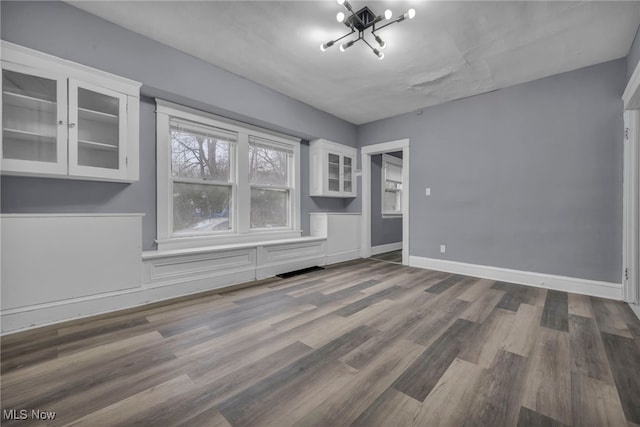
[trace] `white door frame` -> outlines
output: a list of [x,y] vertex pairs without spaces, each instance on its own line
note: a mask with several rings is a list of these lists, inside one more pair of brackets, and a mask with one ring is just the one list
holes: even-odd
[[402,177],[403,181],[402,198],[402,210],[403,214],[402,219],[403,234],[402,239],[402,263],[409,266],[409,162],[409,139],[402,139],[394,141],[361,147],[362,185],[362,210],[361,233],[361,257],[366,258],[371,257],[371,156],[373,155],[402,150],[403,156],[403,162]]
[[627,302],[638,304],[640,300],[640,206],[640,76],[640,63],[632,75],[622,97],[624,104],[624,152],[623,199],[623,269],[622,273],[623,299]]

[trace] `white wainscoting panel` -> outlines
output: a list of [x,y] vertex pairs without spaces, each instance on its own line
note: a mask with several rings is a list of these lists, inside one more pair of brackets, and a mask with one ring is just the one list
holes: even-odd
[[323,265],[326,249],[326,239],[322,238],[303,238],[303,242],[280,245],[265,245],[257,248],[257,258],[256,279],[260,280],[269,277],[279,274],[319,265]]
[[326,264],[330,264],[355,259],[360,257],[360,229],[361,213],[310,213],[310,227],[312,236],[326,237],[327,241],[326,252]]
[[2,334],[109,312],[253,281],[282,273],[324,264],[326,257],[326,237],[311,237],[167,251],[141,251],[141,215],[2,215],[2,311]]
[[488,279],[532,286],[611,299],[622,300],[622,284],[567,277],[533,272],[522,271],[443,260],[414,256],[410,256],[409,262],[410,266]]
[[135,288],[141,286],[141,215],[45,215],[18,214],[1,216],[2,284],[2,310],[13,309]]

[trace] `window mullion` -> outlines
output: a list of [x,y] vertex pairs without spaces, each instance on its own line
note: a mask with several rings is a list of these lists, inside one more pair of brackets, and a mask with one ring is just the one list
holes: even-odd
[[251,187],[249,184],[248,160],[249,156],[249,138],[247,133],[240,133],[238,136],[238,141],[236,165],[237,198],[236,201],[237,205],[235,210],[237,217],[237,229],[238,233],[248,233],[250,230],[250,209]]

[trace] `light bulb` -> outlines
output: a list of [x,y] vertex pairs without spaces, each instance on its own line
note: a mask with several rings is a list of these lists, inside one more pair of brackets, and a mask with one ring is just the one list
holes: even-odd
[[345,18],[345,14],[342,12],[338,12],[336,16],[336,20],[340,23],[344,22]]
[[384,53],[380,51],[377,49],[373,49],[374,54],[380,59],[380,60],[384,58]]
[[388,9],[386,11],[385,9],[384,16],[386,20],[387,20],[391,19],[392,15],[392,11]]
[[382,50],[383,49],[386,47],[386,43],[378,36],[374,34],[375,39],[378,44]]
[[354,44],[356,40],[354,40],[344,43],[340,46],[340,50],[343,52],[348,48],[352,46]]
[[345,0],[337,0],[337,4],[342,6],[344,4]]
[[415,17],[416,13],[415,9],[412,8],[408,10],[407,14],[409,19],[413,19]]
[[335,41],[329,41],[329,42],[322,44],[321,43],[320,50],[324,52],[328,48],[334,45]]

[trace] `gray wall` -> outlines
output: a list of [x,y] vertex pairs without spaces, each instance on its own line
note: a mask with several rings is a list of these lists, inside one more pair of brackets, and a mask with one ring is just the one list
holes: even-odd
[[[402,217],[391,217],[383,218],[382,213],[382,154],[371,156],[371,230],[371,246],[375,246],[393,243],[402,242]],[[401,157],[402,152],[398,153],[388,153],[397,157]]]
[[[620,98],[626,83],[626,61],[621,59],[426,109],[421,115],[411,113],[366,124],[359,128],[360,145],[366,145],[410,137],[410,255],[619,283],[621,279],[622,217],[622,152],[623,106]],[[447,246],[446,254],[439,253],[441,243]],[[425,187],[431,187],[431,197],[425,197]]]
[[[148,97],[157,97],[302,138],[306,140],[321,137],[356,147],[357,137],[356,126],[281,94],[94,16],[61,2],[4,2],[0,3],[2,39],[142,82],[142,94]],[[153,100],[147,97],[141,104],[141,180],[131,185],[125,184],[49,179],[2,177],[0,206],[3,213],[136,212],[146,213],[143,223],[143,249],[153,249],[156,234],[155,169],[155,121]],[[302,159],[302,176],[301,201],[303,230],[308,234],[309,226],[308,211],[343,211],[346,201],[308,197],[308,145],[303,143],[301,153]]]
[[631,46],[629,52],[627,56],[627,82],[635,70],[637,65],[640,60],[640,38],[638,34],[640,33],[640,27]]

